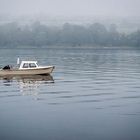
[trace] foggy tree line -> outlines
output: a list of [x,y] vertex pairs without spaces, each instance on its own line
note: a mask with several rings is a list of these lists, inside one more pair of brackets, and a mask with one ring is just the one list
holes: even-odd
[[112,46],[123,46],[127,45],[134,46],[140,46],[140,32],[139,30],[135,32],[128,34],[123,33],[119,33],[115,24],[111,24],[109,28],[106,28],[103,24],[97,23],[92,24],[88,26],[76,25],[65,23],[62,27],[54,26],[49,26],[41,24],[39,23],[41,22],[36,22],[31,25],[28,25],[20,26],[15,22],[13,23],[9,23],[2,25],[0,25],[0,46],[9,46],[26,45],[37,46],[58,45],[65,45],[74,46],[89,45]]

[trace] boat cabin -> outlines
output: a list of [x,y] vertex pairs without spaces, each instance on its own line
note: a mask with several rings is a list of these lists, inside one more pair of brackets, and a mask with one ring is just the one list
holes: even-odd
[[19,68],[20,69],[33,69],[31,68],[35,69],[33,68],[38,68],[38,66],[37,61],[21,61]]

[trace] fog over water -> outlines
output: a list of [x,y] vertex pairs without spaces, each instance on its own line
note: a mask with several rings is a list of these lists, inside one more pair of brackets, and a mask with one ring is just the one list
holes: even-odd
[[37,60],[40,65],[50,65],[55,66],[53,73],[47,76],[43,76],[17,77],[0,77],[0,140],[126,140],[140,140],[140,49],[140,0],[0,0],[0,66],[2,69],[5,65],[16,66],[16,61],[19,56],[21,60]]
[[139,16],[140,8],[139,10],[140,1],[138,0],[50,0],[9,0],[0,0],[0,14],[5,14],[22,15],[26,15],[31,14],[33,15],[41,13],[44,14],[56,16],[58,15],[65,16],[82,16],[93,15],[100,16],[98,15],[107,16]]

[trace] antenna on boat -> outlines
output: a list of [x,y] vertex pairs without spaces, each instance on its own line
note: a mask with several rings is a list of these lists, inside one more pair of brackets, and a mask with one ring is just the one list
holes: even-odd
[[17,61],[17,65],[19,65],[20,64],[20,60],[18,56]]

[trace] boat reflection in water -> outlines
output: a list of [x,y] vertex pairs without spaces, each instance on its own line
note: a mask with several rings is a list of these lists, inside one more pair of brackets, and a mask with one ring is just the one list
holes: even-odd
[[55,82],[54,81],[54,80],[52,76],[50,75],[29,75],[31,76],[27,75],[28,76],[24,75],[26,76],[8,76],[0,77],[0,79],[4,82],[2,83],[6,86],[18,86],[19,88],[20,94],[25,95],[38,95],[41,89],[41,87],[40,89],[41,85],[48,85]]
[[24,83],[36,83],[37,81],[40,82],[38,81],[42,82],[44,81],[48,82],[52,82],[50,83],[54,82],[53,77],[50,75],[25,75],[21,76],[1,76],[0,79],[3,80],[3,81],[8,83],[13,81],[16,80],[17,82],[21,82],[22,81]]

